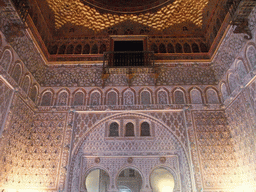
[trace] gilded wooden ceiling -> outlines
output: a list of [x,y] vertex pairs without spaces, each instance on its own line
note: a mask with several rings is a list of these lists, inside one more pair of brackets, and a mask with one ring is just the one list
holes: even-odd
[[[160,31],[182,23],[191,23],[197,27],[202,28],[203,20],[203,11],[207,4],[208,4],[209,0],[180,0],[170,1],[160,8],[154,10],[138,13],[115,13],[112,11],[107,12],[99,10],[98,8],[92,5],[87,4],[82,0],[46,0],[47,3],[50,9],[53,11],[55,19],[55,29],[57,30],[66,25],[66,24],[70,24],[74,26],[80,26],[96,32],[99,32],[105,29],[119,24],[126,21],[131,21],[136,23],[145,25],[156,30]],[[155,1],[151,0],[150,2],[154,5]],[[145,7],[146,10],[150,5]],[[98,0],[103,2],[103,0]]]

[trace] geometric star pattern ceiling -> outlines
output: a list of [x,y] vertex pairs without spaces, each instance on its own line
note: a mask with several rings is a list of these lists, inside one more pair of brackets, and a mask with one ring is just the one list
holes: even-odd
[[142,24],[160,31],[175,25],[183,23],[191,23],[195,25],[200,28],[202,28],[203,18],[203,10],[207,4],[208,4],[209,0],[177,0],[160,8],[154,12],[152,11],[135,14],[131,13],[127,14],[120,14],[108,12],[101,12],[97,9],[91,6],[86,5],[79,0],[46,0],[50,8],[54,12],[55,20],[55,29],[57,30],[66,24],[69,23],[75,26],[82,26],[87,28],[96,32],[100,32],[100,31],[118,24],[128,20]]

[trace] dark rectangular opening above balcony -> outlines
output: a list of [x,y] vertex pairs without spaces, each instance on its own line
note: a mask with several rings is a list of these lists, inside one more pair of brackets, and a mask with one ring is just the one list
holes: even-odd
[[104,53],[104,67],[110,68],[113,67],[137,67],[153,67],[154,65],[154,53],[149,51],[131,51],[119,52],[113,51],[115,52],[108,52]]

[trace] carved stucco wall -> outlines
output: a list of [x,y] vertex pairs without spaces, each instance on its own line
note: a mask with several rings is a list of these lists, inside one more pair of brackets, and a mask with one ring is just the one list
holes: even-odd
[[[233,32],[236,27],[237,26],[231,26],[231,27],[227,32],[227,33],[223,39],[217,52],[212,61],[213,65],[212,65],[215,72],[216,77],[217,81],[221,81],[227,70],[229,70],[236,58],[244,52],[244,48],[248,41],[244,38],[245,34],[237,34],[233,33]],[[249,27],[252,32],[253,36],[252,42],[253,41],[255,41],[255,34],[256,12],[256,8],[254,7],[248,19],[249,21]]]
[[[24,174],[30,170],[25,171],[26,169],[24,163],[28,160],[26,151],[29,144],[29,140],[28,139],[32,120],[34,112],[23,102],[21,98],[16,95],[15,96],[12,104],[12,108],[9,114],[8,118],[2,138],[1,145],[1,171],[1,186],[0,188],[4,189],[10,187],[20,184],[21,185],[31,182],[33,183],[32,178],[28,179],[29,175]],[[24,177],[19,177],[22,175]]]
[[255,145],[256,131],[255,122],[256,124],[255,111],[255,107],[252,98],[255,100],[255,95],[254,97],[255,89],[255,80],[251,85],[246,88],[243,92],[239,94],[235,100],[230,104],[226,110],[226,112],[231,132],[234,145],[234,153],[236,157],[237,161],[237,174],[241,176],[238,185],[243,186],[247,186],[252,188],[255,187],[256,175],[256,156],[255,158],[256,149]]
[[[255,30],[251,31],[254,34],[252,40],[245,42],[240,52],[237,52],[232,61],[230,61],[228,70],[223,75],[220,85],[222,93],[222,98],[226,108],[225,111],[227,118],[228,124],[231,134],[234,147],[233,149],[236,160],[236,174],[240,179],[236,181],[236,187],[238,191],[246,188],[246,190],[255,190],[256,172],[255,143],[256,131],[255,122],[256,124],[255,97],[256,84],[255,81],[255,63],[256,59],[255,42],[256,42],[255,35],[256,33],[255,28],[255,8],[251,14],[250,23],[250,28]],[[223,90],[223,84],[227,88]]]
[[13,89],[8,85],[7,86],[6,82],[1,79],[1,76],[0,79],[0,133],[3,130],[6,118],[9,107],[12,97],[13,93]]
[[35,113],[18,94],[16,94],[11,107],[11,111],[2,136],[1,147],[1,162],[0,166],[1,171],[0,178],[0,189],[6,189],[10,188],[19,189],[41,189],[56,190],[64,183],[62,175],[64,171],[62,167],[65,167],[67,163],[67,159],[65,153],[63,145],[67,139],[66,128],[67,113]]
[[[196,111],[196,109],[211,108],[212,105],[193,105],[193,112],[186,110],[186,120],[183,116],[183,113],[147,111],[147,107],[139,109],[144,110],[144,114],[128,114],[136,119],[142,118],[153,122],[158,131],[153,140],[148,141],[152,145],[156,140],[156,136],[160,137],[158,148],[147,147],[144,140],[126,142],[137,147],[139,154],[142,149],[154,153],[161,149],[157,156],[167,155],[166,165],[175,170],[172,155],[178,155],[179,163],[186,162],[179,168],[182,188],[189,191],[192,187],[194,177],[197,190],[216,191],[228,191],[237,186],[255,184],[255,137],[256,85],[255,81],[247,85],[255,73],[246,59],[245,46],[255,45],[255,34],[251,41],[246,42],[242,34],[233,34],[231,28],[226,35],[211,65],[209,63],[196,65],[181,63],[166,65],[166,69],[159,69],[159,81],[155,82],[153,76],[146,73],[140,76],[138,74],[133,77],[132,85],[162,85],[170,89],[170,85],[204,85],[202,91],[209,84],[217,84],[216,80],[221,81],[226,74],[226,70],[232,70],[232,63],[239,56],[244,63],[247,73],[245,80],[240,79],[242,83],[233,86],[231,94],[227,81],[227,97],[232,100],[225,103],[227,107],[226,111],[210,111]],[[100,146],[105,149],[112,143],[117,144],[121,150],[128,149],[128,155],[132,155],[129,146],[121,144],[122,140],[106,142],[104,133],[105,121],[118,119],[116,112],[77,113],[74,121],[73,148],[70,148],[73,116],[72,112],[68,113],[70,106],[59,108],[60,113],[50,106],[47,112],[40,111],[35,112],[29,106],[31,102],[21,87],[28,68],[31,73],[42,86],[55,86],[55,91],[69,86],[74,91],[77,87],[90,86],[102,86],[101,69],[98,65],[90,68],[83,66],[65,66],[47,67],[28,36],[22,36],[13,38],[10,44],[0,42],[1,63],[0,70],[1,74],[5,74],[4,79],[17,88],[17,94],[11,102],[12,91],[2,80],[0,84],[0,113],[5,122],[5,128],[1,140],[1,157],[0,170],[5,170],[0,172],[0,189],[12,188],[14,186],[21,188],[28,187],[53,191],[64,190],[66,171],[70,169],[70,178],[75,175],[79,177],[86,172],[79,173],[77,157],[86,157],[90,166],[96,166],[93,158],[87,157],[95,154],[105,155],[94,146]],[[152,157],[147,168],[142,166],[146,162],[145,158],[134,158],[133,165],[146,174],[153,167],[159,165],[159,159]],[[5,73],[7,72],[11,74],[18,58],[12,55],[12,49],[16,51],[22,61],[22,75],[15,81]],[[117,85],[127,85],[127,76],[121,73],[117,75],[111,75],[105,84],[111,87]],[[11,21],[10,12],[0,12],[1,31],[9,31],[7,23]],[[110,162],[117,164],[113,169],[113,173],[122,168],[126,163],[126,159],[120,156],[119,161],[114,160]],[[255,28],[256,19],[255,8],[250,17],[249,24],[251,29]],[[77,179],[72,187],[68,182],[69,189],[75,189],[80,186]],[[11,114],[7,115],[7,107],[12,101]],[[107,155],[117,154],[119,149],[113,152],[107,148]],[[68,161],[69,151],[73,154],[70,165]],[[102,166],[109,163],[102,160]],[[188,164],[193,164],[190,172]],[[91,140],[81,141],[85,138],[91,138]],[[88,107],[83,110],[94,110]],[[185,129],[186,125],[188,129],[188,136]],[[231,82],[235,82],[234,78],[230,78]],[[145,146],[139,150],[138,146]],[[192,161],[189,160],[190,152]],[[255,60],[255,54],[251,57]],[[206,100],[205,94],[202,100]],[[189,185],[183,185],[188,181]],[[77,169],[77,174],[73,169]],[[74,153],[71,149],[75,149]]]
[[233,150],[234,144],[233,146],[231,134],[229,129],[227,119],[224,111],[193,111],[192,115],[194,126],[194,131],[196,139],[196,143],[192,144],[197,146],[192,146],[192,152],[197,147],[197,152],[199,156],[200,167],[198,167],[201,171],[201,178],[203,182],[203,189],[207,191],[210,190],[214,191],[220,188],[227,191],[232,190],[235,186],[236,181],[239,180],[238,176],[236,172],[236,161],[235,154]]
[[[74,150],[72,154],[71,165],[69,177],[68,191],[78,191],[81,187],[82,178],[84,177],[85,172],[93,166],[104,167],[109,173],[111,178],[115,179],[117,177],[117,173],[124,167],[136,167],[142,174],[144,178],[144,183],[143,188],[148,190],[150,185],[149,180],[149,175],[153,168],[161,164],[158,159],[163,156],[176,155],[178,159],[178,163],[175,167],[171,162],[172,158],[168,158],[164,165],[176,171],[180,170],[178,174],[180,178],[181,188],[182,191],[192,191],[192,183],[189,165],[190,164],[189,160],[186,135],[185,119],[182,111],[173,112],[172,110],[168,112],[154,112],[146,114],[129,112],[125,113],[117,113],[112,115],[108,113],[103,114],[85,113],[77,113],[74,121],[75,123],[74,128],[76,132],[77,143],[74,139]],[[135,128],[137,133],[139,128],[139,123],[142,120],[150,122],[153,135],[149,138],[140,137],[138,134],[132,139],[125,137],[110,139],[106,133],[108,129],[107,123],[115,121],[120,122],[121,125],[125,120],[134,122],[136,124]],[[81,157],[85,156],[101,157],[102,161],[98,164],[93,162],[88,162],[81,165]],[[133,157],[134,161],[128,165],[126,158]],[[116,186],[112,180],[111,190],[115,190]],[[107,157],[114,157],[113,161],[106,160]],[[160,119],[164,119],[164,121],[160,121]],[[81,135],[77,135],[80,131]]]

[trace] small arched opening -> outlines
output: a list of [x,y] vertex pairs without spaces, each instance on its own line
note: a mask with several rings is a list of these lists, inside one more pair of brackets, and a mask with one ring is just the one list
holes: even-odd
[[174,177],[170,171],[164,168],[157,168],[151,173],[150,178],[150,182],[153,192],[173,192],[175,186],[175,182]]
[[87,191],[88,192],[107,192],[110,184],[110,178],[107,172],[101,169],[94,169],[86,176],[85,183],[85,187]]
[[137,170],[131,168],[127,168],[120,172],[120,173],[117,180],[118,192],[140,192],[142,184],[142,178],[140,174]]

